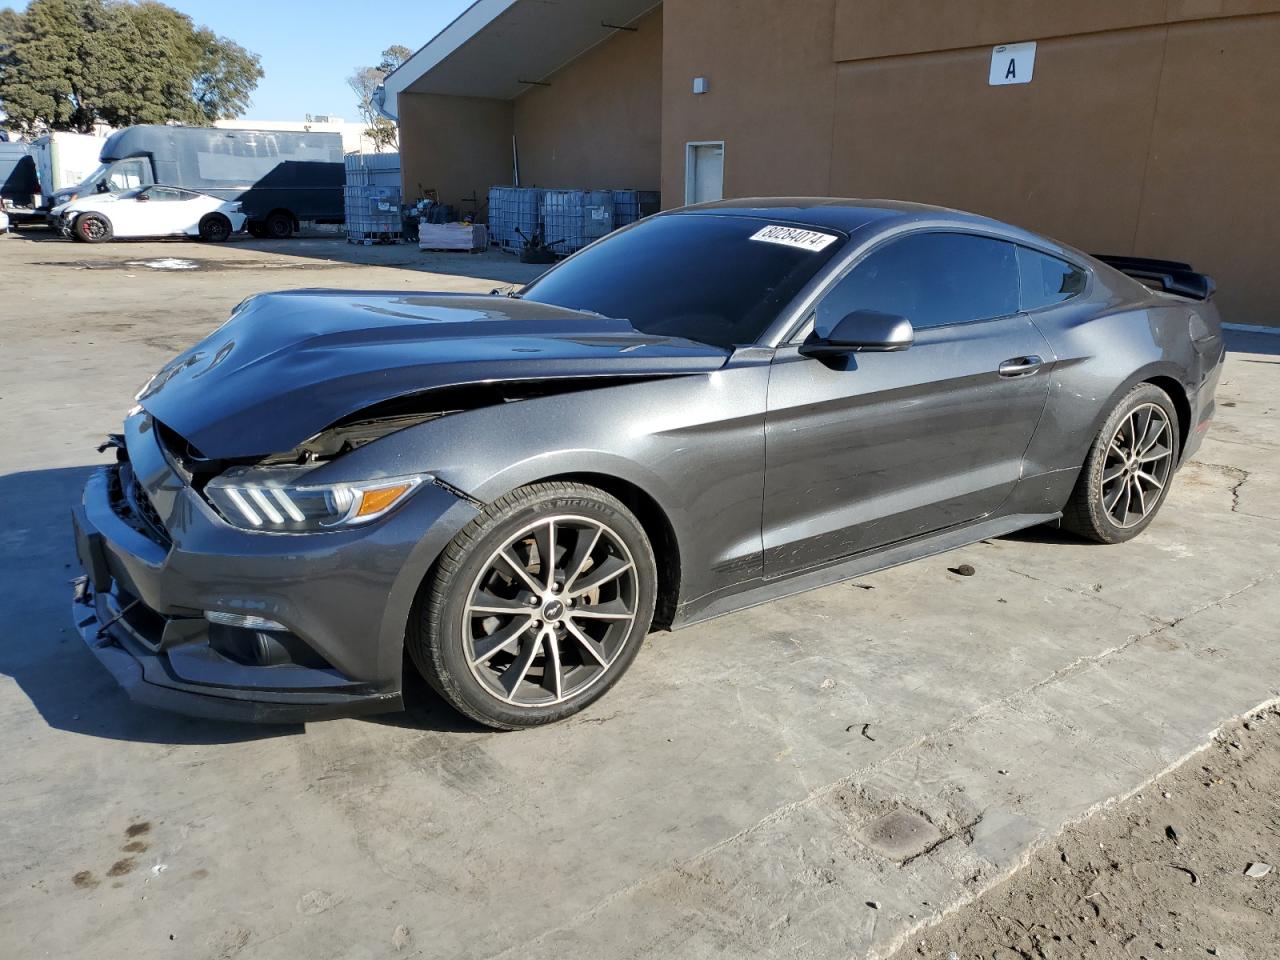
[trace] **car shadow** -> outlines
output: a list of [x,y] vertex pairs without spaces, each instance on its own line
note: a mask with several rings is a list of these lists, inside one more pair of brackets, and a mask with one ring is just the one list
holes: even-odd
[[[84,644],[70,619],[71,581],[80,573],[69,522],[70,511],[94,466],[83,466],[15,472],[0,476],[0,502],[6,504],[8,522],[0,537],[0,624],[0,676],[10,677],[50,728],[102,739],[178,745],[237,743],[305,733],[303,724],[263,725],[192,718],[140,706],[129,699]],[[454,711],[423,683],[411,665],[406,664],[406,712],[365,718],[371,721],[424,731],[473,732],[482,729]],[[22,709],[6,703],[11,725]]]
[[1032,527],[1026,528],[1003,535],[996,539],[1018,542],[1040,544],[1087,544],[1091,542],[1059,526],[1050,523],[1046,523]]
[[371,715],[361,719],[366,722],[424,732],[459,733],[493,733],[492,729],[475,722],[456,711],[425,682],[406,653],[403,664],[402,692],[405,708],[402,712]]

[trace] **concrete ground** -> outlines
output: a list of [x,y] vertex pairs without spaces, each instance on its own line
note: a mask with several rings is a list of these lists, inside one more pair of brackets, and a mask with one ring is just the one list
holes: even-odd
[[[283,243],[78,245],[29,237],[0,238],[0,617],[0,956],[181,958],[605,958],[884,957],[936,919],[1004,879],[1068,824],[1136,790],[1204,744],[1220,725],[1280,695],[1280,439],[1280,337],[1251,336],[1227,362],[1219,418],[1151,530],[1125,547],[1090,546],[1048,529],[1027,532],[649,639],[627,678],[594,708],[559,726],[511,735],[475,729],[413,683],[406,714],[289,728],[258,728],[193,721],[131,706],[81,644],[67,619],[74,558],[66,514],[104,433],[116,427],[136,388],[164,360],[217,324],[250,292],[299,286],[484,289],[529,273],[507,257],[425,256],[410,248],[353,248],[332,239]],[[196,261],[196,270],[146,265],[167,258]]]

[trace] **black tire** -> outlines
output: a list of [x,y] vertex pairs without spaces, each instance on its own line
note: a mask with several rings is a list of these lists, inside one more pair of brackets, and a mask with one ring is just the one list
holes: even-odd
[[225,215],[218,213],[211,213],[202,218],[199,224],[199,235],[201,240],[205,242],[226,242],[232,234],[232,226],[230,221]]
[[249,221],[246,228],[251,237],[261,239],[266,237],[266,232],[265,225],[259,221]]
[[90,243],[103,243],[111,240],[113,236],[113,231],[109,220],[100,214],[92,213],[86,213],[79,216],[75,221],[72,228],[72,234],[74,238]]
[[263,232],[265,237],[278,240],[288,239],[294,234],[294,220],[288,213],[276,212],[268,216],[263,224]]
[[[427,682],[458,711],[486,726],[503,730],[526,728],[561,720],[585,708],[609,690],[630,666],[652,622],[657,590],[656,566],[650,543],[635,516],[614,496],[579,483],[545,482],[519,488],[484,508],[446,547],[421,592],[405,639],[411,658]],[[545,524],[582,524],[584,559],[575,563],[578,547],[571,525],[560,535],[567,543],[547,578],[565,603],[557,613],[547,613],[554,605],[524,589],[511,566],[495,566],[499,551],[510,552],[519,560],[537,557],[536,548],[520,549],[535,540]],[[502,622],[506,614],[487,618],[474,614],[471,601],[506,568],[513,597],[523,591],[524,599],[503,602],[534,604],[478,638],[474,633],[491,621]],[[535,633],[513,632],[519,643],[482,664],[472,662],[477,644],[516,624],[519,617],[547,617],[533,621]],[[631,620],[594,620],[589,612],[595,606],[599,618],[614,600],[601,601],[602,591],[627,592],[621,607],[630,610]],[[594,569],[600,579],[611,570],[610,562],[623,568],[606,586],[581,599],[575,613],[573,583],[589,583]],[[602,637],[594,663],[580,642],[552,617],[558,616]],[[525,663],[509,697],[562,698],[555,702],[514,702],[501,696],[504,658],[511,659],[506,671]],[[541,583],[541,559],[528,565],[529,576]],[[595,527],[602,532],[587,548],[585,532]],[[559,584],[559,573],[575,565],[578,571]],[[556,674],[550,674],[551,648],[555,647]],[[559,677],[567,681],[578,675],[578,691]],[[556,546],[546,552],[556,557]]]
[[[1168,494],[1180,456],[1180,434],[1178,414],[1168,394],[1154,384],[1144,383],[1135,386],[1115,407],[1097,434],[1063,515],[1063,527],[1083,537],[1105,544],[1122,543],[1134,538],[1151,524]],[[1150,414],[1146,427],[1141,426],[1143,414]],[[1156,410],[1163,414],[1162,427]],[[1149,445],[1145,450],[1134,449]]]

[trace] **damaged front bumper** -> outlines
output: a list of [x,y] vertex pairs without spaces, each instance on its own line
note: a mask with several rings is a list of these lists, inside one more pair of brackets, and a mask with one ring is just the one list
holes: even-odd
[[[274,535],[242,531],[224,522],[169,464],[148,418],[138,415],[129,419],[119,463],[93,473],[72,516],[77,553],[84,575],[76,581],[71,613],[86,645],[135,702],[191,715],[254,722],[298,722],[400,710],[404,633],[420,583],[441,549],[475,514],[475,507],[440,487],[425,488],[394,514],[357,531],[301,535]],[[209,621],[207,612],[274,621],[276,629],[259,629]]]
[[[264,689],[257,685],[238,688],[203,682],[186,682],[173,671],[168,655],[144,640],[127,618],[132,611],[122,608],[114,594],[94,592],[88,575],[73,581],[72,617],[85,644],[130,698],[139,704],[182,714],[213,719],[260,723],[297,723],[394,711],[403,708],[400,692],[358,691]],[[251,673],[263,669],[227,662],[223,672],[241,672],[252,685]]]

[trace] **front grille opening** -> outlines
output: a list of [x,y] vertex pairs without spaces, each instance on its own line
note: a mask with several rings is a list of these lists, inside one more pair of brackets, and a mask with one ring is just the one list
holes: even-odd
[[108,495],[113,511],[134,529],[166,549],[172,546],[172,539],[148,495],[136,478],[129,463],[124,460],[108,473]]
[[130,498],[140,519],[145,526],[152,539],[166,547],[172,546],[172,539],[148,495],[139,482],[134,478],[131,487]]

